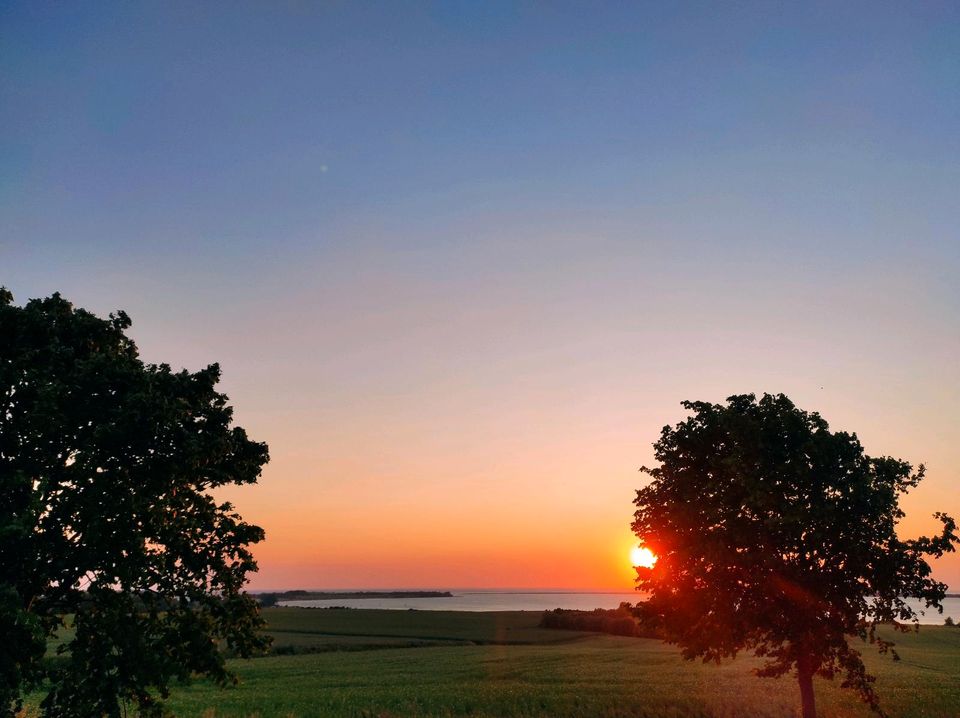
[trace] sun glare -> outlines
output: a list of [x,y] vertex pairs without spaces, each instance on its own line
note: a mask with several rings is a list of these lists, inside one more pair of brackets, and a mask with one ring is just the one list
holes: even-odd
[[650,549],[645,547],[636,546],[631,549],[630,555],[631,563],[634,567],[652,568],[657,561],[657,557]]

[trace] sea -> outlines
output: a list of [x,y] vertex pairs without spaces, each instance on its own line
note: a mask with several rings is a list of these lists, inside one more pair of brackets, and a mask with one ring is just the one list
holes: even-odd
[[[324,608],[341,607],[359,609],[376,609],[446,611],[544,611],[558,608],[579,610],[608,609],[616,608],[623,602],[635,603],[644,599],[644,594],[637,592],[593,592],[529,591],[437,589],[448,590],[453,595],[448,597],[394,598],[381,597],[283,601],[278,605],[309,608]],[[934,609],[928,609],[921,614],[922,604],[918,601],[911,601],[921,624],[942,624],[948,615],[960,623],[960,597],[949,597],[943,601],[944,611],[942,615]]]

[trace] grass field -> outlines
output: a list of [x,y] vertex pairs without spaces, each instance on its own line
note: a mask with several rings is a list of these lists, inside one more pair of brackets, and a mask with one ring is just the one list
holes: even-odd
[[[455,612],[276,609],[266,610],[276,648],[322,652],[303,655],[282,655],[232,663],[242,680],[238,687],[222,691],[202,681],[177,690],[169,705],[180,718],[308,718],[314,716],[610,716],[718,716],[794,716],[799,697],[793,680],[758,679],[749,674],[754,662],[745,658],[719,667],[681,661],[676,650],[657,641],[539,629],[539,613],[459,613]],[[865,653],[888,711],[892,716],[960,717],[960,629],[926,627],[920,633],[897,636],[902,662]],[[816,687],[822,716],[868,716],[869,712],[834,685],[821,680]]]
[[352,644],[372,643],[383,639],[401,643],[405,640],[441,645],[509,644],[548,644],[583,639],[587,635],[579,632],[543,629],[538,626],[541,614],[529,612],[474,612],[274,608],[263,611],[269,625],[268,632],[273,638],[275,651],[293,643],[336,649],[346,639],[351,639]]
[[[176,689],[168,705],[178,718],[307,718],[323,716],[473,716],[480,718],[532,716],[583,717],[779,717],[796,715],[799,692],[793,679],[758,679],[749,674],[755,662],[747,657],[719,667],[682,661],[675,649],[651,639],[626,638],[538,628],[540,613],[472,613],[417,611],[274,609],[265,610],[276,650],[295,655],[278,655],[230,663],[241,679],[238,687],[222,690],[202,680]],[[954,718],[960,715],[960,629],[925,627],[919,633],[896,636],[903,660],[898,663],[864,650],[885,707],[892,716]],[[820,713],[824,718],[871,715],[854,697],[821,680],[816,687]]]

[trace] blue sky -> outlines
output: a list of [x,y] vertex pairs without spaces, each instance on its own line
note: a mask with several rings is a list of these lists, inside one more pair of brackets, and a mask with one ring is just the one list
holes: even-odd
[[[12,244],[83,244],[97,253],[124,250],[166,255],[172,246],[210,258],[229,245],[233,257],[260,256],[266,242],[296,252],[304,246],[337,247],[349,231],[373,222],[393,226],[392,238],[377,236],[374,243],[444,243],[447,225],[499,217],[539,223],[559,214],[561,222],[634,222],[646,209],[683,214],[760,211],[783,223],[783,237],[756,238],[763,243],[785,244],[800,221],[821,235],[840,229],[845,245],[861,250],[897,242],[883,231],[887,214],[920,215],[947,230],[943,209],[958,173],[958,10],[948,4],[747,4],[732,12],[712,4],[621,7],[457,2],[429,4],[291,3],[230,5],[101,3],[92,8],[40,3],[5,4],[3,14],[3,211]],[[936,237],[916,236],[910,240],[924,248]]]
[[[602,482],[590,507],[557,495],[554,508],[600,542],[616,543],[598,526],[628,524],[631,492],[660,425],[677,418],[681,398],[719,399],[739,391],[782,391],[864,436],[870,450],[930,462],[930,503],[956,502],[960,241],[960,7],[949,3],[609,3],[7,3],[0,10],[0,280],[21,300],[58,291],[96,312],[128,309],[145,358],[194,368],[219,360],[240,419],[273,446],[274,460],[247,513],[283,506],[290,492],[305,492],[304,511],[343,513],[370,481],[384,494],[483,487],[493,498],[565,475],[571,498]],[[319,537],[316,557],[294,567],[316,572],[316,585],[376,583],[368,575],[330,566]],[[283,583],[283,549],[303,539],[277,520],[264,579]],[[603,448],[568,450],[549,478],[524,457],[551,455],[561,445]],[[422,555],[441,542],[440,529],[409,539],[408,554]],[[569,583],[597,585],[604,582],[584,567]],[[483,518],[511,525],[492,498]],[[519,563],[501,581],[513,585],[531,569]],[[463,456],[484,469],[464,473]]]

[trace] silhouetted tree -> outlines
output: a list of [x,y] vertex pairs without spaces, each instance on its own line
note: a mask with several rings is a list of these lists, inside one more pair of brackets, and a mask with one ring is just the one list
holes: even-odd
[[659,556],[653,569],[638,568],[638,588],[651,592],[642,609],[645,622],[654,620],[670,641],[680,645],[684,658],[718,662],[746,650],[768,659],[758,675],[775,677],[796,670],[805,718],[815,718],[813,677],[843,675],[843,686],[854,689],[875,711],[882,712],[860,654],[847,640],[857,637],[876,645],[883,654],[894,645],[876,635],[876,624],[890,621],[903,630],[917,618],[904,597],[913,596],[939,609],[947,587],[931,578],[931,570],[924,558],[952,551],[957,540],[955,522],[943,513],[934,514],[944,524],[940,536],[901,541],[894,530],[902,514],[898,498],[921,481],[925,470],[893,458],[866,456],[855,434],[832,432],[820,415],[799,410],[785,395],[765,395],[758,402],[753,394],[730,397],[725,405],[686,401],[682,404],[693,415],[675,426],[667,426],[654,446],[659,468],[642,468],[653,480],[637,493],[634,533]]
[[[131,322],[122,311],[105,320],[72,305],[57,295],[15,307],[10,293],[0,287],[0,682],[0,715],[13,715],[26,691],[44,685],[43,715],[52,717],[120,716],[120,703],[136,705],[143,715],[158,716],[170,682],[200,672],[223,684],[232,678],[226,669],[221,644],[244,656],[265,646],[256,603],[242,590],[248,573],[257,569],[247,546],[264,538],[261,528],[243,522],[229,503],[217,503],[208,491],[222,485],[255,483],[268,457],[266,445],[249,440],[242,428],[232,427],[227,397],[215,390],[220,371],[216,364],[196,373],[172,372],[169,366],[143,364],[133,341],[124,334]],[[56,660],[44,659],[45,643],[71,614],[73,630]]]

